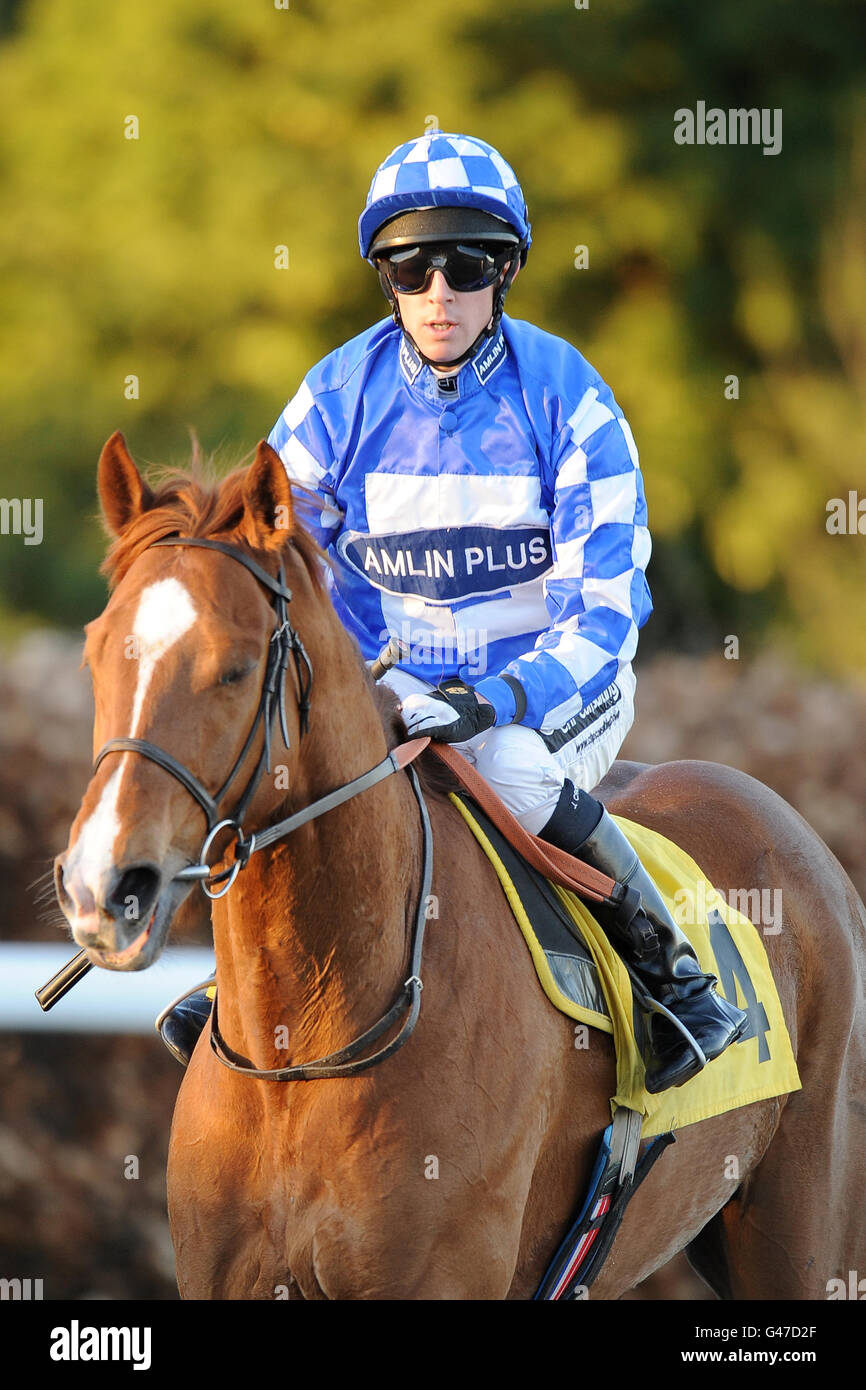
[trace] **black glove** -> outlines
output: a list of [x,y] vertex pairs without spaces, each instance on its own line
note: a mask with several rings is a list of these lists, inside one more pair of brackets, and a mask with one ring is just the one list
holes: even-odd
[[452,678],[441,683],[434,692],[408,695],[402,702],[402,713],[409,732],[416,736],[425,736],[448,743],[464,742],[494,725],[496,720],[494,706],[479,700],[473,688],[457,678]]

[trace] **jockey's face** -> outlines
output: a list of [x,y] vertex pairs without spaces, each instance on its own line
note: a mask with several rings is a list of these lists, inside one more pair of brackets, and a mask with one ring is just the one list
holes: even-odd
[[468,293],[459,293],[450,288],[441,270],[433,272],[426,290],[414,295],[396,294],[402,323],[423,354],[434,362],[448,363],[466,351],[490,321],[493,313],[494,286]]

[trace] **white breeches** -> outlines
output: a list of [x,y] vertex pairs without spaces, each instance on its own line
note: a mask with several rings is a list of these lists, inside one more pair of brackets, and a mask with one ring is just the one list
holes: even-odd
[[[633,722],[635,679],[631,666],[623,667],[616,680],[562,729],[546,734],[515,724],[490,729],[463,743],[454,744],[498,794],[526,830],[537,835],[550,818],[556,806],[565,780],[570,779],[575,786],[589,792],[601,781],[615,759]],[[434,686],[395,667],[382,678],[401,699],[411,693],[433,690]]]

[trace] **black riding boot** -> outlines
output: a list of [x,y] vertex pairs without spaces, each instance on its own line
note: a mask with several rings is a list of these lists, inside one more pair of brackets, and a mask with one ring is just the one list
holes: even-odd
[[[739,1037],[747,1025],[747,1015],[715,992],[716,977],[703,973],[690,942],[672,918],[661,895],[622,831],[598,802],[566,781],[555,811],[539,836],[640,894],[640,906],[629,922],[606,920],[603,910],[598,919],[647,994],[649,1055],[646,1059],[646,1088],[651,1094],[684,1084]],[[686,1032],[655,1006],[662,1005]]]
[[170,1004],[157,1018],[155,1026],[167,1048],[183,1067],[187,1066],[199,1037],[211,1013],[212,1001],[207,983]]

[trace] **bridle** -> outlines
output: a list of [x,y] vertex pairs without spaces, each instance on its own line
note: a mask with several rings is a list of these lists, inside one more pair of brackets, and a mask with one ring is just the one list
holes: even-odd
[[[417,1022],[422,984],[419,973],[432,875],[432,833],[427,809],[414,768],[409,765],[430,742],[427,738],[412,740],[394,750],[376,766],[276,824],[245,836],[241,822],[265,771],[270,772],[272,727],[278,716],[284,747],[290,748],[285,711],[285,680],[291,658],[295,664],[301,739],[308,730],[313,674],[310,659],[287,614],[292,594],[286,586],[282,560],[278,580],[238,548],[222,541],[171,535],[150,543],[154,546],[186,546],[216,550],[244,566],[270,592],[277,622],[269,640],[268,657],[258,706],[251,728],[233,767],[217,792],[210,794],[198,778],[173,755],[146,739],[119,737],[106,742],[95,757],[94,772],[109,753],[136,752],[152,760],[178,780],[201,806],[208,824],[198,863],[186,866],[173,876],[173,881],[199,881],[208,898],[224,897],[253,853],[261,851],[298,828],[380,782],[397,771],[406,770],[420,809],[423,833],[422,882],[415,917],[410,956],[410,973],[392,1007],[363,1035],[338,1052],[309,1063],[268,1071],[258,1069],[227,1047],[218,1030],[216,995],[211,1018],[211,1047],[221,1062],[232,1070],[263,1079],[286,1081],[353,1075],[385,1059],[406,1042]],[[219,806],[252,748],[260,723],[263,728],[262,751],[231,816],[220,818]],[[236,837],[235,858],[229,868],[213,876],[206,857],[217,834],[230,828]],[[409,1012],[400,1032],[386,1046],[368,1058],[353,1060],[393,1025],[406,1008]],[[217,893],[209,885],[224,883]]]
[[[205,813],[208,833],[201,850],[199,863],[181,871],[175,878],[200,879],[205,894],[212,899],[225,895],[256,846],[256,837],[243,838],[242,820],[265,771],[270,772],[270,751],[273,726],[278,713],[284,747],[289,748],[285,709],[285,679],[290,657],[294,658],[298,687],[301,737],[308,731],[313,669],[303,644],[288,618],[288,604],[293,596],[285,584],[284,566],[281,561],[277,580],[239,549],[227,543],[204,539],[167,536],[153,542],[152,546],[187,546],[217,550],[242,564],[271,594],[277,622],[270,639],[266,668],[258,707],[251,727],[235,763],[218,791],[211,795],[193,773],[168,752],[145,739],[119,737],[105,743],[95,759],[94,772],[108,753],[130,751],[141,753],[171,773],[199,803]],[[260,757],[231,815],[220,820],[219,806],[248,755],[261,723],[264,731]],[[219,831],[231,827],[237,838],[235,860],[231,868],[212,878],[205,857]],[[216,883],[229,879],[219,892],[212,892],[205,880]]]

